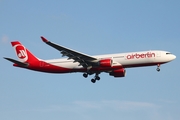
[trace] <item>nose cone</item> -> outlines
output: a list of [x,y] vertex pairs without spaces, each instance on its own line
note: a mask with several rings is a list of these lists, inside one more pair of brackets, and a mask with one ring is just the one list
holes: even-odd
[[172,60],[176,59],[176,56],[173,54],[166,54],[166,58],[167,62],[174,61]]
[[176,59],[176,56],[174,55],[172,55],[172,60]]

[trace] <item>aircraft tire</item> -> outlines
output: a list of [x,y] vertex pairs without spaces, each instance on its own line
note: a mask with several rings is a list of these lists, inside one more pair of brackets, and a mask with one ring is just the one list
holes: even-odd
[[88,76],[87,72],[86,74],[85,72],[83,75],[84,78],[87,78]]
[[96,80],[100,80],[100,77],[98,76],[97,75]]
[[95,79],[91,79],[91,82],[94,83],[97,81]]
[[160,70],[160,68],[155,69],[159,72]]

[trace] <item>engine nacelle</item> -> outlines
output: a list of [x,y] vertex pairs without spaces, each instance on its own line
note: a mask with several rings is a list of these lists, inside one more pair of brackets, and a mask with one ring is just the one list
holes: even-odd
[[120,69],[118,69],[113,71],[108,74],[115,77],[125,77],[125,74],[126,72],[124,68]]
[[103,59],[99,61],[99,66],[102,67],[111,67],[112,65],[112,60],[110,59]]

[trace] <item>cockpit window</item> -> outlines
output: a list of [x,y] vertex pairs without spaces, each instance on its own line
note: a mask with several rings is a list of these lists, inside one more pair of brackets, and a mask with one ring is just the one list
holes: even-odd
[[166,55],[172,54],[170,53],[166,53]]

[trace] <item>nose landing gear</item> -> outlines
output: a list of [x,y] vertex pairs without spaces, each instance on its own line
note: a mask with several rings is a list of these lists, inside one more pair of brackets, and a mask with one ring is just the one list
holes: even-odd
[[160,69],[160,64],[157,64],[157,69],[156,69],[159,73]]

